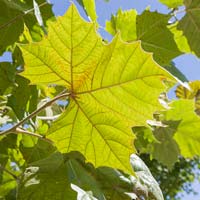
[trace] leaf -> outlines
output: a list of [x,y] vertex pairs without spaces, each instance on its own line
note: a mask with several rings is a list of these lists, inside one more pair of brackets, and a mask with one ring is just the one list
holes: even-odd
[[189,86],[190,90],[189,90],[186,88],[180,85],[176,88],[176,95],[178,98],[185,99],[193,99],[195,103],[195,111],[199,116],[200,114],[200,97],[199,99],[200,95],[200,81],[192,81],[194,82],[189,82]]
[[177,143],[173,138],[179,124],[179,121],[169,121],[164,123],[168,125],[168,127],[161,127],[157,128],[154,130],[154,134],[159,143],[158,142],[154,144],[154,149],[152,153],[153,158],[154,158],[160,162],[165,165],[170,169],[173,167],[174,163],[178,161],[178,157],[180,154],[180,152],[179,147]]
[[135,185],[135,189],[134,187],[135,192],[139,197],[139,199],[144,199],[148,198],[152,200],[164,200],[162,193],[159,186],[157,182],[152,175],[148,168],[145,164],[137,155],[133,154],[132,154],[130,158],[130,161],[133,169],[136,174],[137,179]]
[[119,11],[116,16],[112,16],[111,21],[106,23],[106,30],[110,33],[114,35],[117,31],[120,31],[123,40],[127,41],[140,40],[143,48],[149,52],[153,52],[154,59],[161,65],[166,65],[170,63],[172,59],[176,57],[181,54],[174,40],[173,35],[168,29],[167,25],[169,20],[171,16],[145,10],[141,15],[136,16],[136,12],[133,10],[123,12]]
[[174,82],[173,78],[170,74],[155,63],[151,55],[143,51],[140,45],[140,41],[128,44],[123,42],[118,35],[109,45],[102,43],[101,38],[96,34],[95,23],[89,23],[82,20],[79,15],[75,7],[72,5],[64,16],[59,18],[57,22],[53,23],[49,26],[49,35],[40,42],[21,46],[25,62],[25,71],[21,74],[31,80],[31,84],[53,84],[64,85],[70,93],[69,98],[69,104],[66,110],[63,114],[52,126],[48,137],[54,141],[60,152],[80,151],[88,161],[93,163],[96,167],[101,166],[108,166],[121,169],[131,173],[128,157],[134,151],[133,144],[133,135],[131,131],[131,126],[138,125],[145,125],[147,119],[152,118],[152,113],[162,107],[158,102],[158,97],[161,92],[166,89],[163,82],[170,81]]
[[78,193],[77,196],[77,200],[98,200],[94,197],[93,196],[92,192],[88,191],[90,192],[87,192],[83,190],[77,186],[73,184],[71,184],[71,188]]
[[[137,178],[127,174],[121,172],[111,168],[105,167],[95,168],[89,163],[85,163],[85,160],[83,156],[76,152],[71,152],[71,153],[63,155],[59,153],[55,153],[44,159],[30,164],[30,165],[25,171],[24,176],[20,179],[19,186],[19,200],[25,199],[40,200],[44,199],[53,200],[62,196],[62,199],[66,200],[71,199],[75,199],[76,194],[71,189],[70,185],[75,185],[82,189],[83,195],[85,195],[85,191],[90,191],[89,196],[92,192],[94,198],[101,200],[109,199],[122,200],[131,200],[130,196],[136,196],[133,192],[134,184],[141,181],[140,176]],[[65,191],[62,190],[65,188]]]
[[18,39],[20,35],[23,31],[23,21],[20,17],[18,20],[14,20],[14,22],[12,23],[8,23],[11,21],[19,14],[16,10],[8,8],[4,2],[2,0],[0,3],[0,36],[1,34],[0,41],[0,54],[1,56],[6,49],[6,48],[11,45],[18,40]]
[[177,27],[178,23],[176,23],[169,25],[168,28],[173,35],[174,37],[175,43],[176,41],[177,46],[181,52],[187,53],[191,53],[191,50],[186,37],[184,36],[183,31],[179,30]]
[[56,153],[51,156],[39,161],[38,161],[34,163],[29,167],[28,167],[24,173],[24,175],[20,181],[18,195],[18,200],[25,200],[29,199],[36,200],[50,200],[61,199],[63,200],[76,199],[75,194],[70,188],[69,181],[68,183],[67,168],[65,164],[64,166],[64,163],[62,155],[58,153]]
[[182,156],[189,158],[191,158],[196,155],[200,155],[199,153],[200,151],[200,138],[199,134],[200,126],[200,117],[195,114],[194,111],[194,102],[190,100],[183,99],[179,99],[181,100],[175,101],[170,105],[172,109],[168,110],[165,114],[165,119],[167,120],[180,121],[179,125],[176,130],[175,128],[174,136],[175,137],[173,137],[179,146],[180,151]]
[[18,118],[21,119],[24,117],[26,111],[30,112],[30,113],[36,109],[37,105],[37,100],[38,92],[36,88],[36,86],[30,86],[29,84],[29,80],[25,79],[25,78],[18,75],[16,78],[17,87],[15,87],[13,91],[11,96],[9,96],[7,105],[11,107],[15,113]]
[[180,55],[181,53],[177,47],[177,46],[174,40],[173,35],[168,29],[167,27],[168,21],[169,20],[171,16],[170,15],[166,15],[155,12],[151,12],[146,10],[141,15],[137,16],[137,39],[142,41],[142,46],[146,51],[153,52],[154,54],[154,58],[158,63],[162,65],[166,65],[170,63],[172,59]]
[[117,16],[112,15],[111,20],[106,22],[106,30],[113,35],[117,34],[120,30],[121,32],[121,37],[126,41],[132,41],[137,39],[136,30],[136,23],[137,11],[135,10],[121,11],[123,10],[119,9],[116,15]]
[[0,95],[3,95],[10,86],[11,88],[14,84],[15,74],[15,70],[13,66],[8,62],[1,62],[0,65],[0,75],[1,73],[0,78]]
[[160,2],[164,4],[170,8],[175,8],[183,5],[183,0],[159,0]]
[[54,152],[55,152],[55,147],[54,147],[50,144],[41,140],[38,140],[29,136],[24,135],[22,138],[20,146],[20,150],[23,156],[23,157],[26,161],[26,163],[31,163],[45,158]]
[[199,13],[200,7],[200,1],[198,0],[192,0],[194,1],[189,0],[185,0],[184,2],[186,9],[186,13],[184,17],[180,20],[178,25],[178,29],[182,30],[184,34],[187,39],[189,44],[192,51],[194,51],[197,56],[200,57],[200,46],[199,46],[197,41],[199,41],[200,39],[200,11]]
[[81,5],[88,16],[92,21],[96,21],[97,20],[96,9],[95,0],[77,0],[77,2]]

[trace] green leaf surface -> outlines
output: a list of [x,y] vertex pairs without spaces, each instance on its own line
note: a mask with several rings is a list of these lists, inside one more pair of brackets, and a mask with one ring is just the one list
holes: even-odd
[[171,109],[166,112],[165,115],[165,119],[167,120],[180,121],[180,122],[176,130],[175,129],[174,137],[173,137],[179,146],[180,151],[182,156],[191,158],[196,155],[200,155],[200,137],[199,133],[200,127],[200,117],[195,114],[194,111],[195,107],[194,106],[194,102],[190,100],[182,99],[181,100],[175,101],[170,105]]
[[1,1],[0,4],[0,36],[1,34],[0,41],[0,56],[5,51],[7,47],[17,41],[20,35],[23,31],[23,21],[20,17],[18,20],[14,20],[13,23],[8,23],[11,21],[16,18],[17,15],[19,15],[19,12],[13,9],[7,7],[4,1]]
[[200,46],[199,46],[197,41],[199,41],[200,39],[200,0],[185,0],[184,2],[186,9],[186,13],[184,17],[180,20],[178,25],[178,29],[182,30],[184,34],[187,39],[191,49],[199,58],[200,56]]
[[126,41],[132,41],[137,39],[136,30],[136,23],[137,11],[135,10],[121,11],[123,10],[119,9],[116,15],[117,16],[112,15],[111,20],[106,22],[106,29],[110,34],[114,35],[121,31],[121,37]]
[[152,113],[161,107],[158,101],[159,94],[166,89],[162,81],[174,81],[172,76],[158,65],[154,61],[151,55],[143,51],[140,45],[140,41],[128,44],[121,41],[120,37],[116,36],[111,43],[107,45],[102,42],[100,37],[96,34],[95,23],[89,23],[84,21],[79,15],[75,7],[72,5],[63,17],[59,17],[56,23],[52,23],[49,27],[49,35],[40,42],[21,46],[25,62],[25,71],[21,74],[31,80],[31,84],[58,84],[66,86],[70,94],[69,104],[65,112],[52,126],[48,137],[55,142],[58,149],[62,152],[79,151],[91,162],[96,166],[109,166],[131,172],[130,165],[128,159],[130,154],[134,152],[133,141],[134,136],[131,132],[131,126],[138,125],[145,125],[147,119],[152,118]]
[[8,62],[1,62],[0,65],[0,95],[3,95],[4,93],[8,88],[13,86],[15,81],[15,68]]
[[173,35],[168,29],[167,27],[168,21],[171,17],[168,15],[161,14],[156,12],[152,12],[145,10],[141,15],[137,16],[137,39],[142,41],[142,46],[146,51],[153,52],[154,58],[159,64],[164,65],[169,64],[172,59],[180,55],[181,53],[176,44],[174,40]]
[[25,78],[18,75],[17,77],[16,75],[16,82],[17,86],[13,89],[12,95],[8,98],[8,102],[7,105],[11,107],[15,113],[18,118],[21,119],[24,117],[25,113],[26,112],[30,112],[34,111],[37,107],[37,101],[38,93],[36,87],[37,86],[29,85],[29,80],[25,79]]
[[183,5],[183,0],[159,0],[160,2],[164,4],[170,8],[176,8]]
[[154,149],[152,153],[153,158],[154,158],[160,162],[165,165],[170,169],[173,167],[174,163],[178,161],[178,157],[180,154],[179,146],[178,146],[177,142],[173,138],[179,124],[179,121],[171,121],[166,122],[167,127],[159,127],[154,130],[154,134],[156,138],[159,142],[155,143],[154,145]]
[[29,167],[28,167],[24,173],[24,175],[20,181],[18,196],[17,200],[25,200],[29,199],[36,200],[50,200],[61,199],[63,200],[76,199],[76,193],[71,190],[68,180],[67,171],[67,167],[64,163],[63,158],[61,154],[57,153],[58,154],[53,154],[53,155],[37,162],[36,162]]

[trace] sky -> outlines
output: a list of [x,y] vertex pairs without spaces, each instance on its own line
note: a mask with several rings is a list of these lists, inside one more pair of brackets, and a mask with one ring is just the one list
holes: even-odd
[[[120,7],[123,10],[132,9],[136,9],[138,13],[140,13],[146,8],[149,6],[151,11],[157,10],[159,12],[164,13],[168,13],[169,11],[166,6],[162,5],[158,1],[154,0],[111,0],[107,3],[106,4],[104,0],[96,0],[96,9],[98,17],[98,21],[101,27],[99,31],[102,36],[103,37],[108,40],[111,40],[111,35],[107,34],[104,29],[106,20],[110,20],[111,14],[115,14]],[[189,80],[196,80],[200,79],[200,59],[196,58],[194,55],[188,54],[186,55],[182,55],[173,60],[174,61],[178,69],[183,72],[183,73],[188,79]],[[87,17],[84,12],[82,8],[75,1],[65,0],[50,0],[53,5],[53,9],[56,15],[63,15],[66,11],[70,4],[70,2],[74,2],[77,6],[79,10],[79,11],[84,18],[87,19]],[[181,200],[198,200],[200,199],[200,195],[196,195],[196,196],[184,194],[184,196]],[[10,53],[6,53],[1,57],[0,58],[0,62],[3,61],[10,61],[11,57]],[[200,191],[200,185],[197,181],[193,185],[193,187],[197,190],[195,191]],[[171,92],[169,96],[174,97],[174,92]],[[182,15],[184,14],[183,12]]]

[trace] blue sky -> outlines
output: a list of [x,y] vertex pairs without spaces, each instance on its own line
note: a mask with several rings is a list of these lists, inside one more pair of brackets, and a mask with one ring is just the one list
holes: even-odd
[[[100,32],[102,36],[109,40],[111,39],[111,36],[104,31],[105,23],[106,20],[109,20],[112,13],[116,13],[119,8],[123,10],[130,9],[136,9],[140,14],[148,5],[152,11],[157,10],[162,13],[168,13],[169,11],[166,6],[162,5],[158,1],[154,0],[110,0],[109,3],[105,3],[104,0],[96,0],[97,16],[98,14],[98,21],[101,27]],[[189,54],[187,55],[182,55],[173,60],[174,61],[176,65],[186,76],[189,80],[196,80],[200,79],[200,60],[193,55]],[[51,4],[52,2],[54,4],[53,9],[56,15],[63,15],[66,11],[69,5],[70,5],[70,1],[68,0],[51,0]],[[199,200],[200,196],[199,195],[195,196],[185,194],[185,196],[181,199],[184,200]],[[11,57],[9,53],[5,53],[3,57],[0,57],[0,61],[10,61]],[[87,17],[80,6],[74,1],[77,5],[82,16],[87,19]],[[196,187],[196,191],[200,191],[200,186],[198,182],[194,182],[196,183],[192,185],[195,189]],[[173,96],[172,92],[170,96]]]

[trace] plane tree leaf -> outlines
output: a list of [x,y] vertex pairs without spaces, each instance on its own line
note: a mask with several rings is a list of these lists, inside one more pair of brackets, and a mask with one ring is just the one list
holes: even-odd
[[200,17],[200,11],[199,13],[200,7],[200,1],[198,0],[192,0],[194,1],[189,0],[185,0],[184,2],[186,9],[186,13],[184,17],[179,21],[178,25],[178,29],[182,30],[184,34],[187,39],[191,49],[199,58],[200,56],[200,47],[196,41],[199,41],[200,39]]
[[146,125],[146,120],[152,118],[152,113],[162,107],[158,102],[158,95],[167,88],[163,82],[174,82],[173,77],[166,71],[153,61],[152,55],[143,51],[141,47],[140,42],[136,42],[127,44],[121,40],[118,34],[110,44],[104,44],[96,33],[95,24],[86,22],[80,17],[74,5],[72,5],[64,16],[58,18],[57,22],[49,24],[49,35],[40,42],[21,46],[25,62],[25,71],[21,74],[30,80],[32,84],[57,84],[66,86],[69,92],[69,104],[66,110],[63,114],[51,127],[48,137],[54,141],[59,151],[63,152],[78,151],[82,153],[88,161],[92,162],[96,166],[108,166],[121,169],[127,172],[131,172],[130,164],[128,159],[130,154],[135,151],[133,145],[133,135],[131,131],[131,126],[142,125]]
[[167,27],[168,21],[170,18],[170,16],[162,14],[156,12],[144,11],[141,15],[137,16],[137,39],[141,40],[142,42],[142,47],[146,50],[154,53],[154,57],[156,61],[162,65],[168,64],[172,59],[180,55],[181,53],[178,48],[174,40],[173,35],[168,29]]
[[159,0],[160,2],[164,4],[170,8],[175,8],[183,5],[183,0]]

